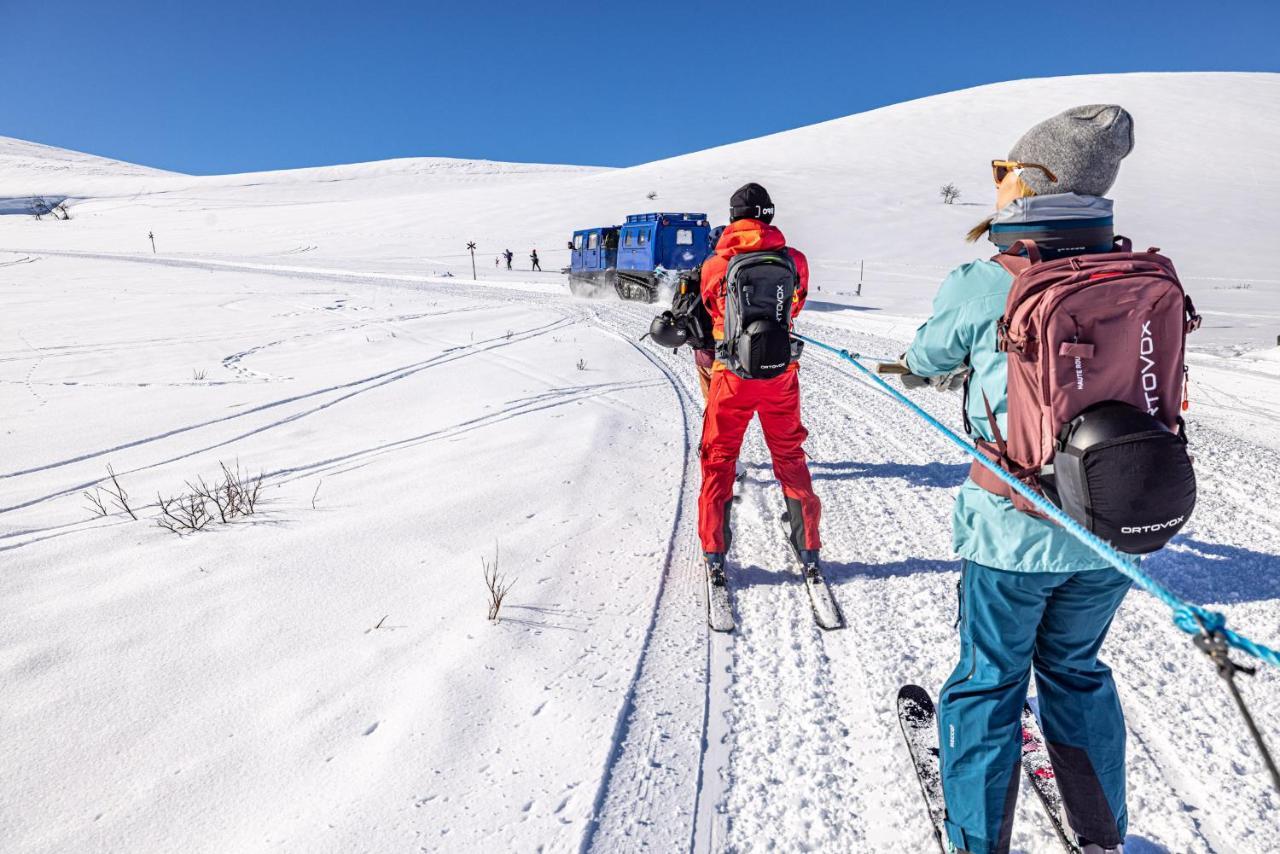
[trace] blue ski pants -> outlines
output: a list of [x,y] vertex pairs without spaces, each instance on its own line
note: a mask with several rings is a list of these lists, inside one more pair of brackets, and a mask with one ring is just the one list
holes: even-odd
[[938,718],[947,836],[958,849],[976,854],[1004,854],[1009,851],[1014,809],[1021,776],[1021,712],[1027,695],[1031,671],[1035,671],[1041,725],[1070,826],[1081,837],[1105,847],[1122,843],[1126,831],[1125,722],[1110,670],[1097,657],[1115,613],[1132,582],[1114,569],[1056,573],[1005,571],[966,561],[962,566],[959,594],[960,661],[941,691]]

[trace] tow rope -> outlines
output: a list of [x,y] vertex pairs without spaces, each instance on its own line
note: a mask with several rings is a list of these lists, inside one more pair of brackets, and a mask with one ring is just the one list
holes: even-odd
[[859,361],[860,355],[793,332],[793,337],[836,355],[847,361],[880,388],[919,416],[951,443],[981,464],[1112,566],[1171,609],[1174,625],[1193,636],[1194,645],[1208,656],[1225,682],[1262,757],[1276,790],[1280,792],[1280,772],[1238,689],[1234,678],[1237,673],[1254,674],[1257,668],[1236,663],[1228,655],[1230,647],[1280,669],[1280,653],[1228,628],[1225,615],[1184,601],[1142,570],[1135,559],[1122,553],[1086,529],[1057,506],[1006,471]]

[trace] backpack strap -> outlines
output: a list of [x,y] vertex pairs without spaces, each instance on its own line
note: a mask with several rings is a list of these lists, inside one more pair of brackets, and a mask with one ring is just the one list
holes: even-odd
[[1197,312],[1193,302],[1189,295],[1184,294],[1185,330],[1185,334],[1189,334],[1200,328],[1202,321],[1201,315]]
[[[1013,468],[1007,453],[1007,445],[985,392],[982,391],[985,411],[995,441],[975,439],[975,446],[978,451],[1008,473],[1039,491],[1040,487],[1034,475],[1039,473],[1031,470]],[[1010,499],[1018,509],[1042,517],[1033,506],[1007,484],[976,460],[971,464],[969,476],[977,486],[995,495]]]
[[[1118,251],[1128,253],[1132,253],[1132,241],[1127,237],[1120,235],[1115,235],[1113,243],[1113,251]],[[1158,248],[1147,249],[1150,253],[1158,252]]]
[[1039,263],[1042,259],[1039,249],[1032,240],[1019,240],[1006,249],[991,258],[1013,276],[1017,276],[1034,264]]

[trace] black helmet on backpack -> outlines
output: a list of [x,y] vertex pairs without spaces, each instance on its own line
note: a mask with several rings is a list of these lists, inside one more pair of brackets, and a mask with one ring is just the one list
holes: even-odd
[[652,320],[648,335],[660,345],[674,350],[688,343],[689,334],[685,324],[681,323],[671,311],[665,311]]
[[1148,412],[1120,401],[1107,401],[1093,405],[1062,426],[1055,453],[1052,479],[1044,479],[1047,494],[1072,518],[1122,552],[1144,555],[1162,548],[1182,528],[1195,506],[1196,482],[1183,431],[1173,432]]

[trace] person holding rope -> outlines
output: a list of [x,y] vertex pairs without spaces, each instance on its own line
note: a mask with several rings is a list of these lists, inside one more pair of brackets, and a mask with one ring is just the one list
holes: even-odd
[[[1127,828],[1124,718],[1111,672],[1097,657],[1114,616],[1132,582],[1059,525],[1016,508],[1013,501],[970,479],[959,490],[953,517],[954,546],[963,563],[958,587],[960,659],[941,692],[938,719],[946,833],[954,850],[976,854],[1005,854],[1010,846],[1014,808],[1020,782],[1021,714],[1033,668],[1036,675],[1040,717],[1069,824],[1086,854],[1119,854]],[[993,161],[997,211],[968,233],[971,242],[987,235],[1002,250],[1034,243],[1024,251],[1044,260],[1112,251],[1112,201],[1105,198],[1134,142],[1132,117],[1118,105],[1096,105],[1072,108],[1033,127],[1015,144],[1007,160]],[[975,441],[1003,451],[1008,429],[1008,354],[996,345],[1014,276],[997,261],[975,261],[953,270],[938,289],[931,316],[918,330],[900,365],[905,385],[954,388],[966,383],[965,423]],[[1068,342],[1072,354],[1088,358],[1091,352]]]

